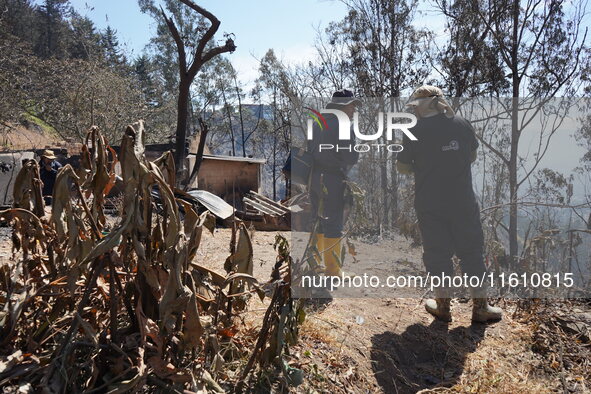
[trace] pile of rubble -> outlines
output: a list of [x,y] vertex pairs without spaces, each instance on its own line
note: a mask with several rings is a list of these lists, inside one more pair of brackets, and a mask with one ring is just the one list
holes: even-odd
[[273,231],[289,230],[291,221],[291,207],[288,207],[279,202],[274,201],[254,191],[250,191],[243,199],[245,211],[238,214],[243,220],[252,222],[253,226],[258,230],[275,230]]

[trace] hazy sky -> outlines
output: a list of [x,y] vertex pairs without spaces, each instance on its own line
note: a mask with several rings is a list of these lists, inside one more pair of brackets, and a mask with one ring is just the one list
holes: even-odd
[[[578,145],[574,136],[578,131],[591,103],[589,99],[580,99],[578,104],[571,107],[562,121],[555,123],[560,125],[550,140],[547,150],[536,169],[550,168],[567,176],[572,173],[575,168],[581,165],[580,160],[586,152],[584,148]],[[550,119],[538,114],[523,131],[520,141],[519,150],[520,157],[526,160],[520,171],[520,179],[526,171],[530,170],[535,162],[535,153],[538,151],[542,129],[545,137],[552,128],[550,124],[543,125],[542,119],[547,123]],[[574,185],[574,200],[579,203],[584,196],[584,186],[575,178]],[[475,173],[476,182],[474,187],[481,189],[480,167]],[[549,106],[554,105],[558,106],[562,99],[558,98],[549,102]],[[510,120],[506,119],[501,123],[509,128]],[[531,111],[528,115],[522,115],[529,119],[535,111]],[[541,146],[545,146],[547,140],[544,136]],[[481,99],[481,103],[489,103],[488,99]],[[562,118],[550,117],[551,121]],[[476,122],[475,127],[482,127]],[[500,111],[500,108],[492,112]],[[523,190],[528,189],[525,185]]]

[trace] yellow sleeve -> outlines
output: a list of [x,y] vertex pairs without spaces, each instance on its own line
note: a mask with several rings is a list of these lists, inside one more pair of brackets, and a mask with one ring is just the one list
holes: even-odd
[[414,173],[412,164],[405,163],[397,160],[396,167],[398,171],[399,172],[406,175],[413,175]]

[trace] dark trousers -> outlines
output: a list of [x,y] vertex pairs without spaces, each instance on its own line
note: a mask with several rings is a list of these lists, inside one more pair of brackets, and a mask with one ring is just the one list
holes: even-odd
[[[314,172],[312,175],[310,195],[312,206],[312,218],[313,222],[319,219],[319,226],[318,233],[324,234],[326,238],[338,238],[342,236],[344,218],[345,202],[345,175],[338,173],[326,173]],[[322,203],[322,208],[319,212],[319,210]]]
[[454,274],[452,260],[454,254],[459,258],[461,270],[465,275],[481,277],[486,271],[483,254],[484,250],[484,240],[478,204],[471,204],[467,207],[445,210],[417,212],[418,221],[423,243],[423,260],[427,271],[432,275],[439,275],[443,274],[451,276]]

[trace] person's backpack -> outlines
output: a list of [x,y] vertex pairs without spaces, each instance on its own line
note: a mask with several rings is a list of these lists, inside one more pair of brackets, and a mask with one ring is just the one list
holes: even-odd
[[293,148],[290,153],[282,170],[287,179],[290,179],[292,183],[302,185],[309,185],[314,159],[312,154],[301,148]]

